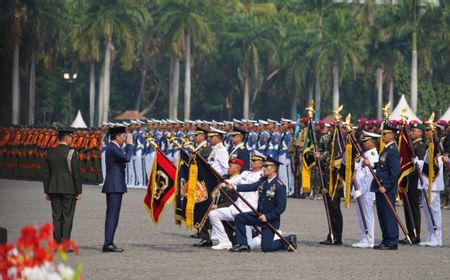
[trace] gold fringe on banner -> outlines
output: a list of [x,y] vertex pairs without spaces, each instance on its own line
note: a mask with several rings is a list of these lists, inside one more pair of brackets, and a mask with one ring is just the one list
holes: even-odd
[[193,227],[194,218],[195,196],[196,187],[198,171],[198,167],[196,161],[194,160],[190,163],[189,170],[189,177],[187,189],[187,194],[186,215],[186,226],[187,230],[191,230]]
[[156,195],[156,191],[157,187],[156,182],[157,160],[157,158],[158,156],[156,152],[152,167],[151,172],[148,188],[150,188],[151,194],[150,206],[151,207],[147,208],[150,213],[151,218],[154,223],[156,223],[155,216],[154,218],[153,211],[153,202]]
[[432,186],[435,178],[434,161],[434,149],[435,149],[434,145],[434,141],[431,141],[428,148],[428,197],[427,201],[429,206],[431,206],[431,196]]
[[352,153],[352,143],[350,138],[349,137],[346,144],[345,155],[345,207],[349,209],[350,201],[351,186],[352,180],[352,160],[353,162]]
[[329,196],[332,198],[334,198],[334,189],[335,183],[333,179],[334,179],[333,172],[334,174],[335,162],[335,142],[337,134],[338,129],[336,128],[333,133],[332,140],[331,153],[329,167]]
[[306,164],[304,160],[302,160],[302,169],[301,174],[302,180],[302,191],[305,192],[310,192],[311,190],[311,170]]

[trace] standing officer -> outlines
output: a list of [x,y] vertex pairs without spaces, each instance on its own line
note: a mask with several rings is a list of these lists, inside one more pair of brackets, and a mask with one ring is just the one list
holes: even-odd
[[[417,237],[415,237],[413,224],[410,216],[407,212],[407,207],[404,207],[406,226],[408,230],[408,235],[413,245],[414,244],[420,244],[421,221],[420,202],[421,192],[418,188],[419,177],[417,172],[411,172],[407,177],[407,189],[403,189],[399,190],[405,195],[409,197],[408,198],[410,205],[412,217],[416,230]],[[419,160],[423,160],[426,152],[426,147],[423,141],[423,139],[425,128],[423,124],[416,122],[411,123],[410,135],[412,143],[411,143],[415,153]],[[399,243],[404,244],[410,244],[407,239],[399,240]]]
[[[106,175],[103,187],[102,192],[106,194],[106,200],[107,206],[105,224],[105,236],[103,248],[103,252],[122,252],[124,249],[116,247],[113,241],[115,232],[118,224],[120,212],[123,193],[127,192],[127,188],[125,180],[125,173],[126,163],[130,162],[132,156],[134,152],[133,138],[131,134],[125,135],[125,127],[114,127],[109,129],[111,141],[106,148],[105,156],[106,168]],[[123,143],[127,143],[123,151],[122,149]]]
[[[274,232],[265,223],[270,222],[277,230],[280,226],[280,220],[281,214],[285,211],[287,199],[286,192],[286,187],[282,181],[278,178],[277,174],[280,163],[268,155],[264,163],[264,176],[258,181],[254,183],[234,186],[230,184],[228,188],[235,188],[238,192],[259,191],[258,205],[257,210],[262,215],[258,216],[253,212],[247,212],[239,214],[235,216],[236,245],[229,250],[232,252],[250,251],[248,244],[246,232],[246,225],[256,226],[261,227],[261,247],[262,251],[267,252],[282,250],[288,250],[288,246],[280,240],[274,240]],[[297,248],[296,239],[296,235],[291,235],[286,238],[293,248]]]
[[395,210],[395,203],[397,192],[397,181],[400,175],[400,155],[397,147],[395,143],[395,137],[398,130],[397,128],[386,124],[382,131],[382,140],[385,146],[379,157],[379,161],[375,166],[376,175],[377,175],[383,187],[378,188],[376,181],[372,180],[370,191],[375,192],[376,198],[376,205],[378,217],[382,234],[382,240],[381,244],[374,246],[373,249],[390,250],[396,250],[398,246],[399,229],[394,215],[389,208],[389,207],[382,194],[385,193],[390,200]]
[[78,153],[74,150],[68,147],[72,142],[72,132],[74,131],[69,129],[59,130],[59,146],[49,150],[44,162],[44,192],[47,200],[51,201],[52,215],[53,225],[54,229],[53,233],[54,239],[57,243],[71,239],[71,234],[76,203],[81,197],[82,189],[80,171],[80,164],[78,158]]
[[232,160],[233,159],[237,158],[241,160],[245,163],[244,167],[242,171],[249,170],[250,162],[250,153],[246,146],[244,142],[244,140],[248,132],[244,130],[236,127],[233,127],[233,129],[231,133],[231,140],[232,146],[230,150],[229,151],[229,156]]

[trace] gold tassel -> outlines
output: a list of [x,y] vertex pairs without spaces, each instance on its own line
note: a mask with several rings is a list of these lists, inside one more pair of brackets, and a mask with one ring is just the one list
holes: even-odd
[[380,144],[379,153],[380,153],[384,150],[385,144],[380,138]]
[[349,209],[350,202],[350,198],[352,175],[352,144],[350,139],[348,139],[346,144],[345,155],[345,165],[346,163],[345,170],[345,207]]
[[150,207],[149,209],[151,217],[154,223],[156,223],[156,221],[153,215],[153,202],[156,195],[156,179],[157,161],[158,153],[156,152],[151,172],[151,180],[150,178],[151,185],[149,186],[151,190],[151,194]]
[[434,141],[431,141],[429,145],[428,152],[429,152],[428,157],[428,198],[427,200],[429,205],[431,206],[431,196],[432,186],[435,178],[434,167]]
[[195,196],[196,187],[198,172],[198,167],[196,162],[195,160],[190,164],[189,169],[189,177],[187,189],[187,194],[186,215],[186,226],[187,230],[191,230],[193,227],[194,218]]
[[311,190],[311,168],[310,170],[303,159],[302,162],[302,171],[301,175],[302,179],[302,191],[305,192],[310,192]]
[[333,175],[335,160],[335,152],[334,154],[335,146],[335,140],[337,132],[337,128],[336,128],[333,133],[332,142],[331,153],[329,169],[329,179],[330,177],[329,184],[329,196],[332,198],[334,198],[335,193],[334,191],[334,187],[335,183],[333,180]]

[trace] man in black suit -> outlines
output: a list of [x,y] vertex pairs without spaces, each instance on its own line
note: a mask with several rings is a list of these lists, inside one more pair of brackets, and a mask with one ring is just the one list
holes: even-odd
[[[125,135],[125,127],[114,127],[109,129],[111,141],[106,148],[105,156],[106,168],[106,174],[102,192],[106,194],[107,206],[105,224],[105,234],[103,248],[103,252],[123,252],[123,248],[118,248],[114,243],[114,235],[118,224],[123,194],[127,192],[127,188],[125,180],[125,173],[126,163],[130,161],[134,151],[132,134]],[[121,147],[126,144],[124,149]]]
[[60,243],[71,238],[71,234],[76,201],[81,198],[82,188],[80,172],[80,165],[78,157],[78,153],[74,150],[69,148],[73,138],[72,133],[72,129],[59,130],[59,146],[49,150],[44,162],[44,191],[46,199],[51,202],[53,226],[54,228],[53,235],[56,242]]

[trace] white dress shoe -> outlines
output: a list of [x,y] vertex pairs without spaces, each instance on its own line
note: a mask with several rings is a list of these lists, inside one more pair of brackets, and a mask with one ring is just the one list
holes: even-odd
[[228,242],[222,242],[216,245],[211,247],[212,249],[217,250],[227,250],[232,248],[233,247],[231,242],[227,241]]

